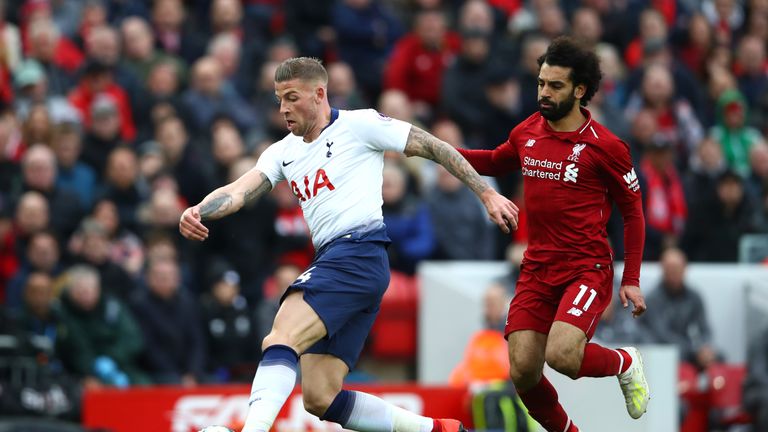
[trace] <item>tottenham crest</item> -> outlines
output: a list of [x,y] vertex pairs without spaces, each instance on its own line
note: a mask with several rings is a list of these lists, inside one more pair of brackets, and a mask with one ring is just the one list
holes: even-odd
[[566,159],[573,162],[578,162],[578,160],[580,156],[581,151],[586,147],[586,144],[582,143],[583,144],[575,144],[572,150],[572,154]]

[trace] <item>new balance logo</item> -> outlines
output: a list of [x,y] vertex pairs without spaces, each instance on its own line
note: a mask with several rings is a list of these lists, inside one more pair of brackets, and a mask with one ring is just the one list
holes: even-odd
[[583,311],[582,310],[575,307],[571,307],[567,312],[567,313],[577,317],[580,317],[583,313]]
[[629,189],[633,192],[637,192],[639,189],[639,181],[635,171],[632,167],[631,171],[623,175],[623,178]]
[[577,168],[575,163],[571,163],[565,167],[564,182],[572,182],[576,183],[577,181],[578,174],[579,170],[579,168]]
[[536,141],[535,139],[528,139],[525,145],[525,147],[533,147]]

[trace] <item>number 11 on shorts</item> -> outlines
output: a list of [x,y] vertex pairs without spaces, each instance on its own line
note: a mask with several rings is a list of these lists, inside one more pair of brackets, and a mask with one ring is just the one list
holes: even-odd
[[590,306],[595,298],[597,293],[594,289],[590,289],[587,285],[581,284],[579,287],[580,290],[573,302],[573,305],[578,306],[579,303],[584,296],[588,289],[590,294],[582,309],[583,311],[587,311]]

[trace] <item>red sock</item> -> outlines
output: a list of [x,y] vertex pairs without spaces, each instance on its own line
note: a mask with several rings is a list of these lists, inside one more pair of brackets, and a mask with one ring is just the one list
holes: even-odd
[[542,376],[541,380],[533,387],[523,392],[517,391],[520,397],[531,416],[545,428],[548,432],[578,432],[578,429],[569,418],[558,400],[558,396],[556,391],[546,377]]
[[631,363],[631,358],[628,353],[620,349],[615,350],[606,348],[594,343],[588,343],[585,347],[584,355],[580,369],[578,373],[578,377],[603,377],[616,375],[627,370]]

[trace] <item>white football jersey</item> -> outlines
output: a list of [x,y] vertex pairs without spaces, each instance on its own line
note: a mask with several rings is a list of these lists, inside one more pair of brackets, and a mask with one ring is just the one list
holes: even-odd
[[352,231],[359,230],[365,231],[383,227],[382,205],[383,151],[404,151],[411,124],[384,116],[371,109],[353,111],[333,110],[331,122],[312,143],[305,143],[302,137],[291,134],[267,148],[257,162],[256,169],[264,173],[274,187],[279,181],[286,180],[299,201],[309,228],[314,246],[318,249],[327,242]]

